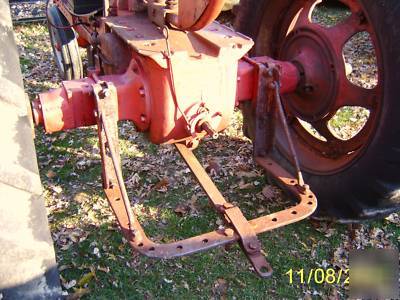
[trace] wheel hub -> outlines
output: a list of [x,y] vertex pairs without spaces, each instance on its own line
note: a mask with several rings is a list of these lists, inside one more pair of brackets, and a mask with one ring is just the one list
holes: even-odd
[[291,61],[299,67],[302,79],[298,89],[296,93],[286,97],[287,106],[292,114],[308,122],[313,122],[324,118],[331,112],[337,96],[338,82],[338,70],[340,66],[329,41],[317,30],[308,27],[306,28],[300,28],[291,32],[288,36],[281,50],[281,55],[282,59]]
[[[297,65],[301,76],[300,84],[294,93],[283,96],[283,104],[296,145],[297,152],[302,169],[313,174],[334,174],[352,165],[365,150],[374,135],[382,107],[383,94],[382,67],[382,62],[375,32],[366,12],[361,4],[360,0],[340,0],[349,9],[346,17],[335,24],[324,24],[313,21],[313,12],[320,0],[306,0],[301,2],[296,0],[288,10],[287,16],[280,24],[280,33],[276,43],[276,50],[277,59],[291,62]],[[378,83],[374,88],[369,89],[351,82],[346,71],[346,63],[344,57],[345,46],[358,33],[368,34],[376,54],[376,64],[378,68]],[[331,128],[335,116],[343,117],[342,111],[351,112],[359,108],[368,110],[369,114],[364,126],[347,139],[343,139],[336,134],[335,130],[339,126],[343,128],[348,125],[337,125],[335,129]],[[289,149],[285,139],[284,131],[281,127],[277,126],[276,144],[280,152],[290,160]],[[351,117],[345,116],[340,122],[344,123]],[[268,39],[267,35],[258,39]]]

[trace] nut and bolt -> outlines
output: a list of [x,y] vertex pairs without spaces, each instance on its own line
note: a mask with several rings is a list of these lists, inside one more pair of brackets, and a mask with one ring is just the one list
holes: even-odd
[[208,135],[212,137],[214,139],[218,139],[219,137],[219,136],[218,132],[214,130],[214,128],[208,123],[210,122],[204,122],[202,125],[202,129],[206,131]]
[[315,92],[314,91],[314,87],[311,85],[305,85],[303,88],[304,92],[309,93]]
[[102,90],[99,93],[99,95],[100,99],[104,99],[110,96],[111,94],[110,90],[106,88]]
[[248,248],[252,250],[259,250],[260,248],[260,244],[257,242],[251,242],[248,244]]

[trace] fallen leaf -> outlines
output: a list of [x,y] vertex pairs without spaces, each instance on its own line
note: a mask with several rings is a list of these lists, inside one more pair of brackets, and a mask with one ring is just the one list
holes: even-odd
[[76,286],[77,282],[76,280],[72,280],[68,282],[64,282],[62,283],[65,289],[67,289],[67,290],[72,288],[72,287]]
[[390,215],[385,219],[391,223],[398,225],[400,225],[400,217],[398,213],[394,213]]
[[65,270],[70,268],[70,266],[66,265],[60,265],[62,266],[58,267],[59,272],[61,272]]
[[274,198],[275,198],[276,194],[276,193],[273,187],[269,185],[267,185],[263,188],[262,192],[263,196],[267,199],[270,200]]
[[312,299],[311,295],[307,293],[304,298],[304,300],[312,300]]
[[99,259],[101,256],[99,248],[95,247],[93,250],[93,254],[97,256]]
[[190,209],[186,204],[182,203],[183,204],[179,204],[175,209],[174,212],[179,215],[182,216],[186,215],[190,210]]
[[163,281],[169,284],[172,284],[173,282],[173,280],[170,280],[166,278],[162,279],[165,280]]
[[105,273],[109,273],[110,271],[109,267],[104,267],[98,266],[97,269],[98,270]]
[[330,300],[340,300],[340,297],[338,292],[336,288],[334,286],[330,294],[327,299]]
[[182,281],[183,287],[187,290],[189,291],[190,289],[189,285],[186,281]]
[[209,159],[208,166],[206,168],[207,174],[208,172],[211,176],[215,176],[221,173],[222,169],[220,165],[216,160],[212,159],[210,161]]
[[212,290],[214,296],[219,296],[221,300],[222,299],[226,299],[227,289],[228,291],[228,285],[226,280],[225,279],[219,278],[214,282],[214,286]]
[[94,274],[91,270],[91,272],[84,274],[78,282],[77,284],[79,287],[83,287],[91,281],[94,277]]
[[165,177],[154,186],[153,189],[160,192],[166,192],[168,188],[169,183],[169,179]]
[[242,181],[239,183],[239,188],[240,190],[249,189],[253,188],[253,184],[251,183],[246,183]]
[[81,192],[77,194],[76,194],[73,199],[78,203],[81,204],[88,201],[90,198],[88,194]]
[[56,177],[58,175],[52,170],[50,170],[46,173],[46,177],[50,179],[52,179]]
[[60,194],[63,190],[61,186],[53,186],[51,187],[52,189],[55,193]]
[[259,177],[259,174],[255,171],[245,172],[247,171],[240,171],[236,173],[236,176],[246,178],[252,178]]
[[90,289],[86,288],[77,288],[79,289],[74,289],[74,293],[67,296],[66,299],[67,300],[77,300],[81,298],[85,295],[89,293],[90,291]]

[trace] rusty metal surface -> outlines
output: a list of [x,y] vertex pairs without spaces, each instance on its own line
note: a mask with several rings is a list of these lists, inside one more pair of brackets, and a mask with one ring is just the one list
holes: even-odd
[[[249,51],[254,44],[252,40],[234,31],[228,27],[215,22],[203,30],[196,32],[191,32],[187,33],[179,30],[170,30],[169,41],[170,39],[170,49],[174,60],[190,59],[195,60],[204,57],[216,58],[222,56],[228,56],[232,59],[240,59],[243,55]],[[161,29],[156,26],[143,14],[136,14],[135,16],[117,17],[110,17],[105,20],[106,26],[130,46],[136,52],[142,55],[150,57],[162,67],[167,69],[167,62],[164,54],[168,51],[162,28]]]
[[258,75],[258,85],[257,92],[254,103],[255,109],[255,115],[256,119],[255,126],[254,153],[255,156],[266,156],[271,150],[273,146],[275,137],[276,104],[273,97],[268,87],[273,81],[273,77],[268,75],[268,67],[263,64],[258,64],[257,66],[259,70]]
[[280,95],[280,82],[279,77],[280,79],[279,69],[273,68],[271,73],[274,81],[269,84],[268,88],[273,95],[277,109],[278,117],[283,127],[289,148],[291,157],[291,161],[293,162],[296,172],[299,184],[302,188],[305,185],[298,158],[289,127],[287,119],[282,103]]
[[269,157],[256,157],[255,159],[257,163],[265,169],[268,174],[272,176],[283,189],[293,195],[299,202],[296,206],[273,214],[255,219],[249,222],[255,227],[255,232],[263,232],[271,230],[297,222],[302,220],[312,215],[315,211],[317,207],[317,199],[315,195],[311,190],[299,188],[299,183],[297,178],[282,168],[279,164]]
[[297,66],[290,62],[280,61],[275,60],[269,57],[254,57],[250,58],[245,56],[239,62],[237,85],[237,93],[236,97],[237,105],[242,102],[256,99],[257,95],[266,89],[261,87],[261,85],[266,85],[262,82],[259,82],[259,71],[260,66],[265,65],[265,66],[270,65],[276,66],[280,72],[280,94],[290,94],[295,92],[301,80],[300,71]]
[[[296,92],[282,97],[284,108],[291,121],[291,131],[297,146],[297,151],[302,168],[313,174],[334,174],[345,169],[354,163],[368,145],[378,125],[378,120],[382,110],[383,86],[382,61],[375,31],[368,18],[368,13],[360,1],[346,0],[341,1],[349,8],[350,14],[341,21],[329,27],[313,22],[310,17],[320,1],[314,0],[293,2],[288,10],[292,12],[282,17],[282,24],[285,24],[277,38],[281,40],[281,45],[277,46],[279,50],[278,58],[296,63],[303,71],[301,82]],[[355,85],[347,77],[346,63],[343,57],[343,51],[346,44],[352,37],[362,32],[369,35],[375,51],[379,73],[377,85],[373,88],[369,89]],[[369,111],[369,117],[364,127],[355,135],[345,140],[338,137],[330,128],[329,123],[339,110],[345,107],[356,107],[364,108]],[[283,128],[278,128],[277,137],[277,143],[282,153],[288,156],[289,146],[285,139],[285,133]],[[312,134],[298,119],[309,123],[319,135]]]
[[263,277],[268,277],[272,275],[272,270],[269,264],[261,253],[261,244],[258,239],[256,233],[251,226],[238,207],[233,205],[226,200],[215,185],[204,169],[190,150],[185,146],[181,144],[175,144],[176,147],[207,195],[217,211],[228,221],[227,225],[233,228],[240,238],[240,243],[244,251],[258,274]]
[[[183,256],[203,251],[219,246],[226,245],[233,242],[242,240],[240,236],[233,228],[226,227],[225,230],[218,230],[180,241],[168,244],[158,244],[151,241],[145,234],[143,229],[139,223],[134,223],[136,235],[134,237],[128,227],[129,222],[125,207],[121,199],[121,194],[118,187],[114,186],[105,190],[108,199],[116,215],[123,232],[133,248],[146,256],[165,259]],[[256,234],[266,232],[301,220],[311,215],[315,210],[317,206],[317,201],[315,195],[310,191],[301,193],[297,187],[298,182],[295,178],[270,159],[266,158],[257,158],[257,162],[266,169],[266,171],[275,177],[281,185],[284,185],[299,202],[299,204],[289,209],[255,219],[248,222]],[[227,202],[217,190],[212,188],[207,190],[207,194],[212,196],[215,202],[222,206]],[[211,182],[209,186],[204,180],[203,184],[207,189],[215,184]],[[186,146],[181,145],[181,149]]]
[[[95,51],[97,64],[95,71],[89,74],[98,74],[102,80],[112,82],[117,87],[119,120],[132,120],[140,131],[148,131],[150,140],[156,144],[173,143],[186,140],[194,149],[200,140],[211,133],[213,137],[228,126],[236,104],[236,82],[238,71],[237,62],[252,45],[252,41],[237,34],[233,34],[231,29],[215,24],[203,31],[186,34],[176,30],[170,30],[167,37],[160,33],[154,24],[138,22],[146,16],[139,16],[105,18],[107,24],[108,20],[120,20],[112,32],[99,31],[96,40],[101,46]],[[63,88],[41,94],[34,105],[35,119],[37,124],[44,124],[48,132],[75,128],[94,124],[93,110],[94,102],[93,94],[87,88],[93,81],[90,77],[83,80],[63,83]],[[141,49],[127,46],[137,33],[128,31],[134,24],[148,29],[137,28],[136,32],[150,32],[149,36],[138,37],[135,41],[142,45],[146,43],[155,43],[156,39],[160,42],[160,47],[142,56]],[[113,58],[113,56],[126,53],[127,57]],[[101,71],[113,74],[104,76],[100,75]],[[119,73],[126,69],[123,74],[114,74],[113,71]],[[208,126],[200,126],[207,121]],[[122,25],[125,21],[130,25]],[[117,36],[117,30],[121,35]]]
[[[35,119],[37,123],[44,123],[48,132],[90,125],[97,121],[100,151],[103,166],[102,173],[104,191],[125,236],[132,248],[146,256],[164,259],[188,255],[216,247],[238,242],[257,273],[264,278],[272,275],[272,269],[263,254],[258,234],[299,221],[311,215],[317,207],[316,197],[303,182],[299,167],[297,178],[280,167],[268,156],[274,144],[275,124],[278,119],[285,125],[286,117],[278,92],[289,93],[295,91],[301,79],[296,65],[286,61],[277,61],[267,57],[251,59],[245,58],[238,72],[238,62],[253,45],[253,41],[225,26],[214,23],[199,31],[189,32],[158,26],[151,22],[159,18],[156,11],[153,19],[142,13],[137,13],[127,1],[110,1],[110,17],[97,18],[97,23],[87,19],[91,26],[81,26],[76,29],[85,33],[83,37],[92,45],[96,68],[89,70],[90,78],[78,81],[64,82],[62,88],[42,95],[34,106]],[[157,244],[148,237],[133,212],[122,175],[119,153],[117,120],[132,120],[139,130],[148,132],[152,143],[173,143],[202,187],[216,210],[225,219],[225,226],[214,231],[180,241],[167,244]],[[257,125],[255,145],[256,161],[287,190],[296,198],[298,204],[288,209],[252,220],[247,220],[239,208],[226,200],[192,152],[207,134],[215,138],[228,126],[236,104],[248,97],[255,97],[254,103],[257,113]],[[210,21],[221,1],[211,1],[193,26],[201,26]],[[245,92],[236,92],[238,75],[243,78]],[[150,8],[162,5],[151,2]],[[295,158],[297,153],[293,150],[291,155]],[[291,142],[290,133],[286,139]]]
[[178,10],[177,14],[172,14],[167,17],[168,21],[179,29],[187,31],[197,31],[203,29],[215,20],[223,9],[226,0],[179,0],[178,6]]
[[[311,191],[300,193],[296,186],[297,181],[289,174],[270,160],[263,158],[256,159],[271,174],[277,178],[281,184],[288,185],[289,189],[300,202],[297,206],[292,208],[253,220],[247,221],[244,217],[239,208],[234,206],[227,202],[189,149],[182,144],[176,144],[177,148],[189,166],[214,205],[220,213],[227,217],[227,223],[225,228],[180,241],[168,244],[157,244],[150,240],[137,220],[133,222],[129,221],[130,208],[124,204],[121,187],[116,178],[110,158],[106,161],[103,155],[103,162],[108,168],[108,175],[104,185],[106,195],[122,229],[123,233],[133,248],[146,256],[165,259],[189,255],[234,242],[239,242],[256,271],[261,277],[269,277],[272,273],[272,269],[265,259],[261,252],[261,245],[256,235],[304,219],[313,213],[317,205],[316,198]],[[116,184],[105,184],[111,181]]]
[[[128,218],[128,224],[130,231],[134,233],[133,223],[135,222],[135,218],[133,215],[129,199],[124,182],[120,162],[119,147],[114,146],[118,143],[118,105],[117,90],[113,84],[98,81],[93,87],[96,100],[98,126],[99,134],[99,140],[101,156],[103,161],[102,167],[103,183],[105,190],[115,185],[118,185]],[[112,176],[110,172],[115,172]]]
[[[117,95],[119,81],[117,76],[99,77],[93,74],[93,79],[89,81],[83,81],[79,84],[92,86],[96,96],[97,117],[101,154],[103,165],[103,184],[106,195],[122,229],[123,233],[133,248],[144,255],[157,258],[172,258],[191,254],[232,243],[238,241],[258,274],[263,277],[271,276],[272,269],[261,252],[261,245],[256,235],[306,218],[314,212],[317,204],[315,197],[310,190],[299,189],[299,182],[272,161],[265,157],[258,157],[257,162],[265,168],[267,172],[276,178],[284,187],[289,189],[300,203],[296,206],[287,210],[253,220],[246,220],[239,208],[231,204],[224,198],[191,151],[184,144],[176,144],[177,148],[203,188],[218,212],[225,217],[226,223],[225,228],[170,244],[157,244],[150,240],[133,214],[122,178],[118,153],[117,114],[119,102]],[[72,85],[67,82],[63,84],[65,93],[70,95],[68,99],[72,97]],[[268,102],[261,93],[259,103],[274,103],[274,97],[269,98]],[[261,76],[260,82],[261,86],[260,90],[267,89],[265,77]],[[114,81],[116,86],[110,83]],[[267,76],[271,80],[275,79]],[[102,80],[112,80],[107,82]]]

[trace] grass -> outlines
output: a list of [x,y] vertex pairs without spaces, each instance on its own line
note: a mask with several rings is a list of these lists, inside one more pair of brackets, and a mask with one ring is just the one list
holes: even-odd
[[[378,244],[398,245],[400,233],[398,225],[385,220],[366,223],[359,230],[364,240],[350,240],[350,230],[343,225],[313,222],[307,220],[261,235],[262,245],[274,270],[273,278],[266,280],[259,279],[252,271],[249,262],[236,244],[228,250],[221,248],[175,260],[154,260],[139,255],[130,249],[121,235],[101,188],[100,165],[95,128],[87,128],[48,136],[37,129],[36,145],[51,227],[60,272],[65,292],[76,298],[93,299],[295,299],[303,298],[324,299],[330,297],[345,298],[347,288],[342,285],[316,284],[302,284],[296,277],[292,285],[286,273],[290,270],[325,268],[339,269],[339,262],[335,254],[341,248],[346,252],[357,243],[365,247]],[[126,122],[120,125],[121,150],[124,172],[135,211],[147,231],[156,241],[168,242],[213,230],[220,224],[219,218],[209,206],[204,193],[189,175],[185,166],[171,147],[151,145]],[[248,218],[278,210],[288,205],[290,201],[276,188],[269,186],[261,172],[252,161],[252,144],[242,134],[240,129],[242,120],[240,113],[236,112],[232,125],[218,141],[208,141],[195,152],[205,166],[215,159],[222,169],[213,179],[226,197],[234,203],[238,203]],[[45,26],[39,24],[16,27],[16,34],[27,91],[32,99],[38,93],[56,85],[60,80],[51,57],[51,51]],[[368,234],[379,228],[385,232],[384,239],[376,239]],[[265,187],[274,191],[274,196],[267,199],[262,192]],[[168,185],[155,189],[156,185],[166,178]],[[183,205],[187,211],[177,214],[177,208]],[[352,118],[347,111],[343,118]]]

